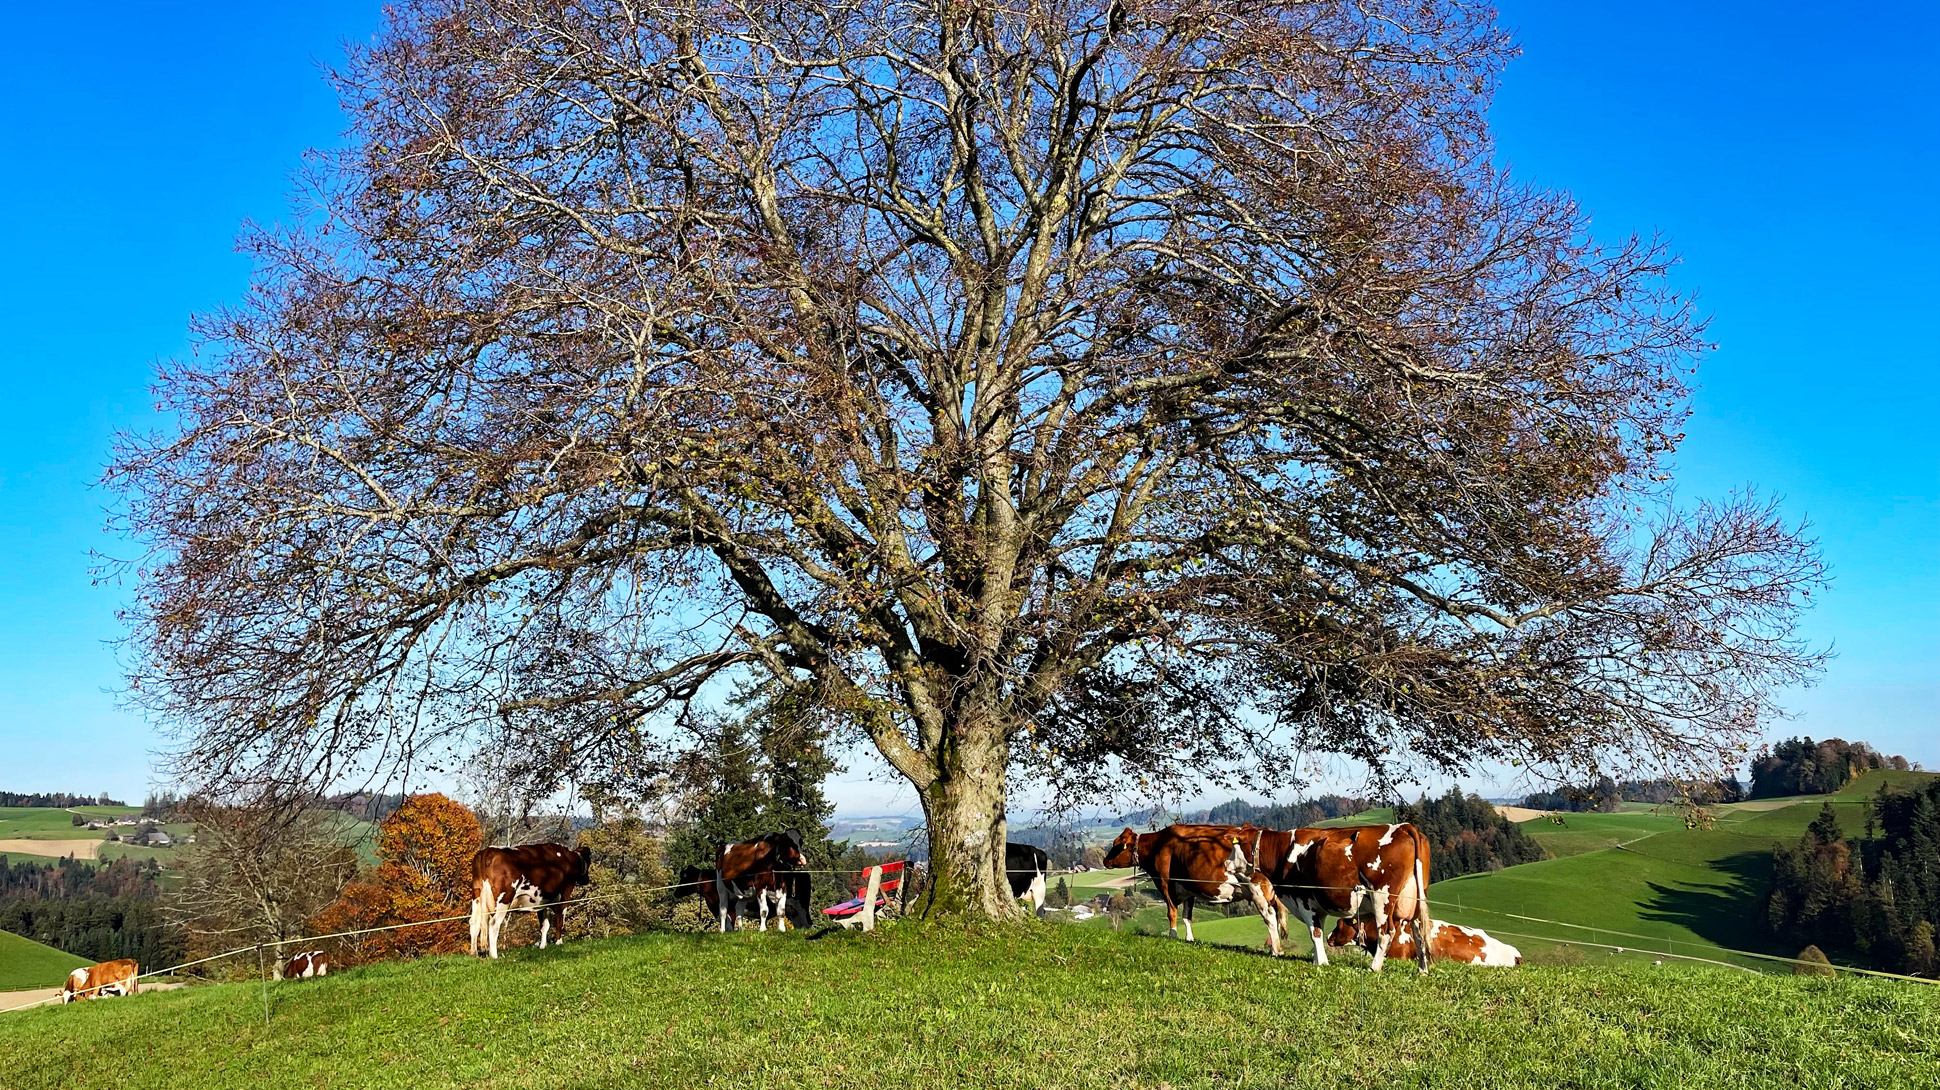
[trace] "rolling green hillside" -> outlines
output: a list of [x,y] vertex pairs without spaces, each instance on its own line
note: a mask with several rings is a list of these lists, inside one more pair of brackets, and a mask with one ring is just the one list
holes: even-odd
[[86,960],[9,932],[0,931],[0,991],[59,986],[71,969],[89,964]]
[[380,1090],[702,1087],[1180,1087],[1496,1087],[1500,1088],[1930,1086],[1940,1031],[1940,990],[1887,982],[1758,976],[1720,969],[1623,965],[1493,970],[1445,966],[1423,977],[1403,966],[1377,976],[1352,966],[1324,969],[1217,948],[1066,927],[1003,928],[968,938],[904,924],[870,935],[656,935],[514,951],[499,963],[458,957],[382,965],[274,987],[269,1026],[255,985],[214,986],[0,1016],[0,1066],[13,1088],[347,1086]]
[[[1733,950],[1788,957],[1798,951],[1775,946],[1758,925],[1770,880],[1772,848],[1796,841],[1825,804],[1832,803],[1848,836],[1864,836],[1864,807],[1883,784],[1910,786],[1932,781],[1932,773],[1872,771],[1834,795],[1765,800],[1717,807],[1712,828],[1688,828],[1676,808],[1630,804],[1617,813],[1566,813],[1560,826],[1540,817],[1522,825],[1554,858],[1436,883],[1430,892],[1435,917],[1483,928],[1517,945],[1533,959],[1652,957],[1659,953],[1713,959],[1769,971],[1785,969],[1763,959],[1734,956]],[[1201,907],[1193,932],[1201,942],[1258,948],[1264,945],[1265,929],[1257,916],[1226,918],[1220,910]],[[1145,933],[1162,933],[1166,922],[1161,908],[1147,907],[1132,924]],[[1311,941],[1295,927],[1289,952],[1311,957]],[[1379,810],[1344,819],[1343,824],[1391,820],[1393,811]],[[1074,876],[1096,882],[1116,871]],[[1086,926],[1109,929],[1109,922],[1095,919]]]
[[[106,834],[101,830],[91,830],[71,824],[75,813],[63,809],[48,807],[0,807],[0,840],[15,839],[102,839]],[[139,807],[86,807],[80,810],[87,817],[117,817],[139,813]]]

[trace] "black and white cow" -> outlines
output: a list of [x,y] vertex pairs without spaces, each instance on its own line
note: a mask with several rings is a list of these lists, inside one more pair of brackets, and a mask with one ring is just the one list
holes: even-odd
[[1030,899],[1034,911],[1042,914],[1046,899],[1046,876],[1049,870],[1047,852],[1030,844],[1006,843],[1005,865],[1008,881],[1014,897]]

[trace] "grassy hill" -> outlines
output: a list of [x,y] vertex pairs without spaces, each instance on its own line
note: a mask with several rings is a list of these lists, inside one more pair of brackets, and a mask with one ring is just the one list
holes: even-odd
[[1369,973],[1075,927],[1002,928],[980,936],[936,934],[908,924],[866,936],[658,935],[516,951],[497,963],[457,957],[388,964],[273,988],[274,1020],[266,1027],[257,987],[231,984],[0,1017],[0,1066],[17,1090],[112,1086],[209,1088],[308,1085],[372,1088],[804,1086],[1131,1087],[1715,1087],[1932,1085],[1940,1027],[1940,990],[1887,982],[1758,976],[1721,969],[1635,966]]
[[[1629,804],[1617,813],[1566,813],[1560,826],[1540,817],[1522,824],[1551,854],[1552,859],[1436,883],[1430,893],[1435,917],[1483,928],[1517,945],[1534,960],[1556,961],[1669,954],[1714,959],[1751,968],[1784,970],[1760,959],[1736,956],[1733,951],[1788,956],[1798,951],[1775,946],[1758,925],[1770,879],[1772,848],[1796,841],[1825,804],[1832,804],[1848,836],[1864,836],[1864,807],[1882,785],[1915,786],[1933,781],[1933,773],[1872,771],[1834,795],[1762,800],[1718,807],[1712,828],[1687,828],[1676,808]],[[1257,916],[1225,918],[1219,909],[1200,908],[1194,935],[1203,942],[1258,948],[1264,944],[1264,928]],[[1106,879],[1129,871],[1074,875],[1073,897],[1089,896]],[[1151,935],[1164,931],[1163,909],[1149,906],[1132,921],[1135,928]],[[1329,824],[1391,822],[1393,811],[1382,808]],[[1296,928],[1290,950],[1310,957],[1311,941]],[[1100,919],[1086,926],[1108,928]],[[1623,956],[1606,947],[1624,947]],[[1136,887],[1150,893],[1148,881]]]
[[58,986],[73,968],[89,964],[86,960],[9,932],[0,931],[0,991],[7,991]]

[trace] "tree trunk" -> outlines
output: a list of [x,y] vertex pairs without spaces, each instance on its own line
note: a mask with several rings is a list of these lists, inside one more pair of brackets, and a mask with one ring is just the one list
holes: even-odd
[[938,775],[922,793],[930,846],[930,888],[921,912],[926,919],[1015,919],[1020,915],[1005,874],[1007,744],[1004,729],[990,718],[969,715],[949,731],[936,761]]

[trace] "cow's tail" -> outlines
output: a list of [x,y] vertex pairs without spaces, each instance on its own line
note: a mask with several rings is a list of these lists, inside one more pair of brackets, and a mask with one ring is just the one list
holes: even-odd
[[493,899],[490,878],[477,878],[474,882],[474,895],[472,901],[469,925],[470,929],[470,954],[476,957],[480,951],[481,942],[489,928],[489,911],[488,902]]
[[1433,926],[1427,894],[1428,879],[1431,868],[1429,839],[1419,828],[1415,826],[1413,833],[1415,848],[1414,872],[1415,890],[1414,911],[1411,918],[1411,924],[1415,932],[1418,968],[1425,973],[1428,967],[1430,954],[1429,939]]

